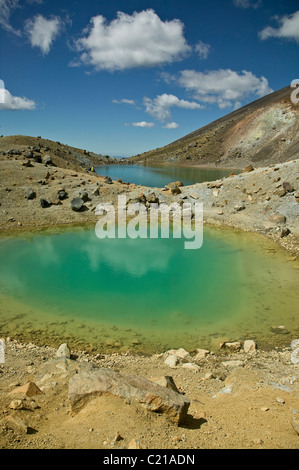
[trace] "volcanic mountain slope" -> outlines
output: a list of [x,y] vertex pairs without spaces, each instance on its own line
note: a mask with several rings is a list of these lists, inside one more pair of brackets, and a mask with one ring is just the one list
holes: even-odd
[[58,167],[63,168],[72,169],[77,171],[94,166],[110,163],[115,159],[108,156],[104,156],[93,153],[86,150],[80,149],[39,137],[34,137],[19,135],[15,136],[5,136],[0,138],[0,156],[7,154],[13,155],[22,154],[24,158],[34,158],[50,156],[53,164]]
[[251,103],[164,147],[137,155],[129,159],[132,163],[138,163],[151,165],[158,164],[175,164],[213,166],[233,168],[243,168],[248,165],[263,166],[298,158],[299,154],[299,105],[292,104],[291,97],[292,89],[288,86]]

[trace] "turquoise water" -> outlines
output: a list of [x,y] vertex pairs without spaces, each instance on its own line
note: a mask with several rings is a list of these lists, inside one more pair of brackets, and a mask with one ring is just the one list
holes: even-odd
[[0,239],[0,335],[34,336],[42,342],[50,344],[63,336],[76,346],[92,344],[96,350],[102,351],[106,348],[126,350],[131,347],[146,351],[158,351],[167,347],[210,347],[222,338],[233,339],[248,337],[267,342],[274,341],[270,326],[284,324],[291,333],[296,331],[299,276],[299,271],[294,263],[287,262],[283,254],[267,240],[260,237],[228,231],[205,229],[203,247],[198,250],[184,250],[184,239],[113,239],[99,240],[92,229],[80,229],[47,232]]
[[163,187],[173,181],[182,181],[185,185],[189,185],[206,181],[214,181],[221,178],[226,177],[231,173],[231,170],[215,169],[210,169],[189,167],[167,166],[153,167],[137,165],[102,165],[104,166],[94,167],[97,173],[102,176],[109,176],[114,180],[120,179],[124,182],[134,183],[150,187]]

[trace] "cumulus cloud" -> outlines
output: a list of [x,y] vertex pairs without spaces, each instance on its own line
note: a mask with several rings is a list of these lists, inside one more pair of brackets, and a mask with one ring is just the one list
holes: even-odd
[[151,67],[173,62],[182,58],[192,50],[184,38],[184,25],[180,20],[162,21],[152,9],[135,12],[131,15],[119,11],[116,18],[109,23],[101,14],[91,19],[89,26],[84,31],[84,36],[78,39],[75,44],[80,56],[80,62],[86,64],[94,66],[98,70],[105,70],[112,71],[140,67]]
[[294,13],[288,16],[279,17],[275,17],[275,19],[278,23],[280,27],[276,28],[269,26],[265,27],[259,34],[259,36],[263,41],[271,37],[276,37],[280,38],[293,39],[299,42],[299,10]]
[[262,0],[257,0],[254,2],[251,0],[233,0],[236,7],[245,9],[249,8],[253,8],[255,9],[260,7],[262,3]]
[[198,54],[201,60],[202,59],[207,59],[208,55],[210,54],[211,46],[201,41],[199,41],[195,46],[195,50]]
[[141,121],[139,122],[135,122],[131,123],[131,126],[136,127],[146,128],[150,128],[154,127],[155,124],[152,122]]
[[3,80],[0,80],[0,110],[33,110],[37,107],[36,106],[35,102],[24,97],[18,97],[11,95],[11,94],[5,87]]
[[127,99],[116,100],[118,99],[113,99],[112,102],[116,104],[125,104],[134,105],[137,103],[133,100]]
[[61,31],[62,25],[62,20],[58,17],[54,16],[48,19],[39,14],[33,18],[26,21],[25,26],[25,30],[29,38],[32,47],[39,47],[43,54],[48,54],[50,50],[51,46],[53,42],[57,37]]
[[175,129],[179,127],[179,126],[180,125],[175,122],[171,122],[167,123],[164,127],[163,125],[163,128],[168,129]]
[[163,94],[157,96],[154,100],[147,97],[144,98],[144,103],[147,113],[154,117],[158,120],[163,122],[171,120],[171,115],[170,108],[175,107],[187,109],[198,109],[202,107],[199,103],[187,101],[179,98],[174,95],[170,94]]
[[216,71],[200,72],[192,70],[182,70],[178,79],[178,84],[193,93],[195,99],[203,103],[217,104],[222,109],[233,106],[239,107],[243,99],[252,94],[257,95],[259,98],[274,91],[269,87],[268,80],[264,77],[259,78],[250,72],[245,70],[240,73],[227,69],[221,69]]

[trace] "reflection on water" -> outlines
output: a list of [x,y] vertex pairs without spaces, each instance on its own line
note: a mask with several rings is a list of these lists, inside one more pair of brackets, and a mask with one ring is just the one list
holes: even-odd
[[204,232],[204,244],[200,250],[183,250],[184,241],[179,239],[113,239],[99,240],[92,229],[67,230],[56,233],[48,232],[38,235],[0,239],[0,334],[32,334],[48,343],[64,335],[68,341],[91,343],[97,345],[102,351],[107,342],[125,348],[137,337],[143,350],[160,350],[166,347],[209,347],[213,338],[227,336],[229,340],[249,336],[257,340],[269,342],[273,341],[270,326],[284,324],[293,335],[298,327],[296,315],[298,302],[299,273],[296,263],[287,263],[282,252],[267,254],[268,249],[276,251],[276,247],[264,238],[222,230],[212,230],[206,228]]
[[231,172],[231,170],[218,169],[211,169],[191,167],[166,166],[154,167],[136,165],[102,165],[104,166],[94,167],[97,173],[102,176],[109,176],[114,180],[120,179],[124,182],[139,184],[150,187],[163,187],[173,181],[182,181],[185,185],[189,185],[206,181],[213,181],[228,176]]

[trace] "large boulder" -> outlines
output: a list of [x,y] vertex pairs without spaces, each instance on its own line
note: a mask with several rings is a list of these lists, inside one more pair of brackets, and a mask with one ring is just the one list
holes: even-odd
[[69,382],[69,400],[72,411],[76,412],[86,405],[92,398],[103,395],[110,395],[116,397],[122,398],[131,402],[139,403],[148,410],[159,413],[163,413],[173,422],[178,424],[186,417],[190,402],[188,398],[172,390],[135,375],[122,375],[115,371],[105,368],[101,368],[91,371],[82,371],[72,377]]

